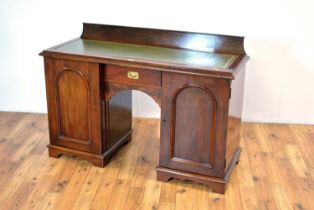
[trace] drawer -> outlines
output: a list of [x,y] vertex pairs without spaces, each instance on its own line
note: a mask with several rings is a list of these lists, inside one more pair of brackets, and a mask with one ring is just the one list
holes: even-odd
[[143,86],[147,86],[160,87],[161,85],[161,71],[156,70],[142,69],[144,68],[129,67],[114,65],[106,65],[105,68],[104,79],[109,82],[115,82],[129,84]]

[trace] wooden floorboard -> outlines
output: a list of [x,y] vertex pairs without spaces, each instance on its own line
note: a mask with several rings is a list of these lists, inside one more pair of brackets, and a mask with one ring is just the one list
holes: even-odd
[[110,210],[119,209],[163,209],[167,210],[212,209],[280,210],[310,210],[314,209],[314,126],[243,123],[241,145],[242,151],[239,163],[232,175],[225,195],[212,193],[208,187],[188,181],[180,181],[172,180],[166,183],[157,181],[155,168],[158,164],[159,148],[159,120],[149,119],[134,119],[133,124],[134,131],[131,142],[122,148],[105,168],[99,168],[92,166],[89,162],[75,158],[63,156],[59,159],[49,158],[46,146],[49,140],[46,114],[38,114],[0,112],[0,209],[56,209],[60,210],[77,209],[106,209]]

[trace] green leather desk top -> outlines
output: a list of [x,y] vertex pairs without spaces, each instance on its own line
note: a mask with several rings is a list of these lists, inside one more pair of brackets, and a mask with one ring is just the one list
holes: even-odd
[[82,54],[100,57],[111,58],[117,58],[131,60],[144,60],[142,61],[148,60],[163,63],[170,63],[184,65],[191,67],[213,68],[224,69],[228,69],[235,61],[238,57],[237,55],[214,53],[208,53],[188,50],[180,49],[175,49],[140,45],[119,43],[113,42],[104,41],[86,40],[80,38],[60,46],[53,48],[58,51],[67,52],[75,54]]

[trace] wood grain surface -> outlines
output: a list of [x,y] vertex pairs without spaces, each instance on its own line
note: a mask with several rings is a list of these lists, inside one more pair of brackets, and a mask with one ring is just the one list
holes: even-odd
[[122,148],[119,152],[105,168],[94,167],[90,162],[64,156],[58,159],[49,158],[47,154],[48,133],[47,118],[45,114],[14,113],[0,112],[0,209],[112,209],[179,209],[229,209],[246,209],[251,210],[258,209],[283,210],[290,209],[307,210],[314,209],[314,160],[313,156],[314,146],[314,126],[261,124],[244,123],[242,127],[242,136],[240,144],[242,149],[239,165],[232,174],[228,188],[225,195],[212,193],[208,187],[188,181],[173,180],[166,183],[157,181],[155,167],[158,163],[159,147],[159,120],[145,119],[134,119],[133,124],[134,131],[131,142]]

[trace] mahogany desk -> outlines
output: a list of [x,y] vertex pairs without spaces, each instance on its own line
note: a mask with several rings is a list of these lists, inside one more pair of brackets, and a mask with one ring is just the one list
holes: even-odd
[[239,143],[242,108],[244,61],[246,57],[243,45],[243,37],[229,36],[177,31],[162,30],[84,23],[81,37],[45,50],[41,54],[44,58],[50,141],[48,147],[50,157],[57,157],[63,154],[76,156],[91,161],[95,166],[103,167],[109,162],[110,158],[122,145],[131,140],[132,108],[132,90],[140,90],[151,96],[161,107],[160,159],[157,174],[158,180],[166,181],[172,178],[192,180],[210,186],[214,192],[224,193],[229,177],[238,160],[240,153]]

